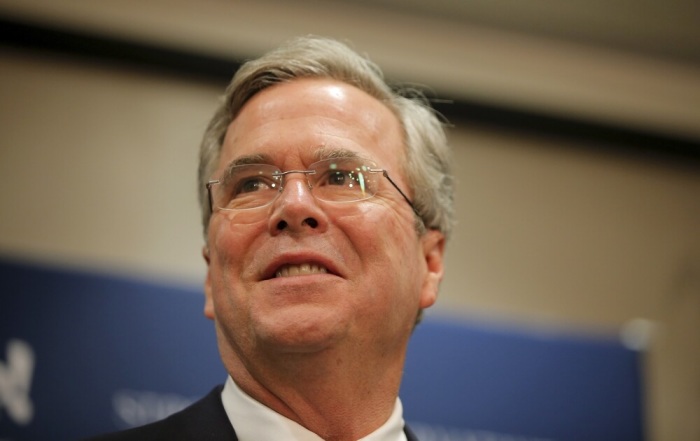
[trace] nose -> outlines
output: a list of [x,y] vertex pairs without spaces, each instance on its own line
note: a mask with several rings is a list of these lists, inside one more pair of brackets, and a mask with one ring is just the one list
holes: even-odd
[[285,175],[281,192],[273,202],[271,214],[269,220],[269,229],[271,234],[275,235],[284,232],[294,233],[315,232],[319,233],[325,231],[328,225],[328,217],[312,193],[305,175]]

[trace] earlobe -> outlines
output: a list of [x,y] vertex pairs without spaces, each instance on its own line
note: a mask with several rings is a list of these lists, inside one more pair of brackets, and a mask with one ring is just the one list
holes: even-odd
[[210,253],[208,245],[206,245],[202,247],[202,256],[205,261],[205,263],[206,263],[208,267],[210,263]]
[[214,311],[214,307],[212,295],[211,282],[210,259],[209,250],[206,245],[202,250],[202,255],[207,265],[207,273],[204,284],[204,292],[205,298],[204,313],[205,317],[213,320],[215,316]]
[[444,274],[444,259],[445,237],[441,232],[434,230],[430,230],[424,234],[422,239],[423,253],[426,264],[426,273],[422,289],[420,303],[420,308],[426,308],[432,306],[437,299],[439,286]]

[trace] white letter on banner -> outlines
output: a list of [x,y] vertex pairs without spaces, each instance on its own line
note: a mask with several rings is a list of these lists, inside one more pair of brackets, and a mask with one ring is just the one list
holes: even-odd
[[21,340],[14,339],[8,342],[6,352],[7,363],[3,364],[0,360],[0,409],[5,407],[9,416],[16,423],[22,425],[29,424],[33,418],[34,410],[29,394],[34,365],[34,353],[29,344]]

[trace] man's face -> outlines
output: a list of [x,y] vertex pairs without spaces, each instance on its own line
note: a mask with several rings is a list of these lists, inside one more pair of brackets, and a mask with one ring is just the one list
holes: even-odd
[[[442,273],[443,236],[432,230],[421,237],[415,230],[413,210],[385,178],[381,178],[379,190],[374,197],[363,201],[338,203],[317,200],[311,193],[302,174],[286,175],[284,189],[270,205],[252,210],[214,212],[208,232],[206,295],[205,314],[216,322],[220,348],[225,361],[229,356],[248,361],[260,355],[286,352],[305,353],[348,348],[371,359],[403,352],[419,309],[433,305]],[[283,170],[305,170],[318,159],[319,150],[353,152],[385,168],[401,189],[409,190],[401,165],[404,154],[402,129],[395,115],[380,102],[356,88],[338,81],[323,79],[299,79],[265,89],[250,100],[227,130],[215,178],[219,177],[230,163],[245,157],[258,156]]]

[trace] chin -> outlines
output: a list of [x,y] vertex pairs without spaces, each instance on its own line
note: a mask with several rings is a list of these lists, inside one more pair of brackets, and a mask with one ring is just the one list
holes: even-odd
[[268,315],[259,323],[258,332],[259,342],[269,348],[274,348],[279,351],[297,353],[306,353],[322,351],[330,348],[344,336],[348,327],[342,324],[346,321],[334,314],[330,314],[326,311],[307,311],[302,315],[297,311],[277,311],[277,313]]

